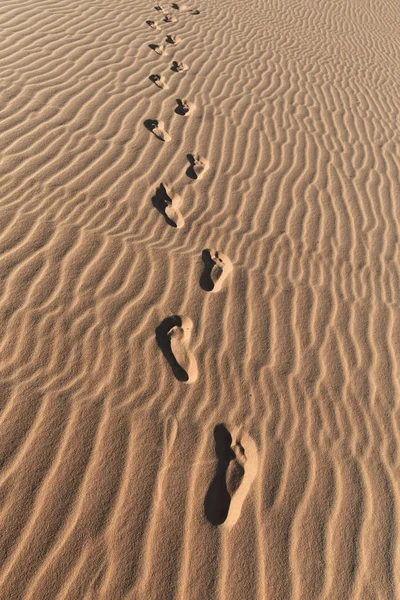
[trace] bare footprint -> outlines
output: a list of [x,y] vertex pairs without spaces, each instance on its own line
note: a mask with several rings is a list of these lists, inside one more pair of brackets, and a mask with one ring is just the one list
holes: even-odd
[[181,40],[181,38],[179,36],[175,35],[167,35],[166,40],[166,42],[172,45],[177,45]]
[[226,520],[224,521],[223,526],[229,529],[236,524],[240,516],[244,502],[257,473],[258,463],[258,453],[256,445],[253,439],[248,434],[239,432],[235,435],[231,434],[234,442],[231,446],[235,458],[230,461],[226,473],[226,485],[228,493],[230,497],[230,503]]
[[190,165],[186,173],[189,177],[193,179],[197,179],[201,177],[208,168],[209,166],[208,160],[198,154],[188,154],[187,157],[190,163]]
[[200,281],[200,285],[205,291],[218,292],[221,288],[225,279],[229,275],[232,270],[232,264],[230,260],[227,256],[216,250],[212,249],[207,249],[203,251],[202,256],[204,262],[205,268],[204,272]]
[[184,220],[179,209],[182,203],[182,199],[180,195],[175,192],[168,186],[162,183],[157,189],[155,195],[152,199],[153,204],[161,214],[163,214],[167,222],[173,227],[180,228],[184,226]]
[[171,137],[165,129],[164,126],[164,122],[160,120],[161,121],[149,119],[144,122],[146,128],[150,130],[157,138],[165,142],[169,142],[171,139]]
[[185,63],[177,61],[173,61],[172,65],[171,70],[175,72],[181,72],[186,71],[190,68]]
[[165,80],[165,78],[161,75],[157,74],[153,74],[148,78],[158,87],[162,89],[168,89],[168,85]]
[[147,20],[146,22],[148,26],[155,30],[160,30],[160,28],[158,24],[155,21],[151,20]]
[[183,116],[188,116],[193,113],[193,111],[195,107],[195,105],[186,100],[178,99],[177,100],[177,106],[175,110],[175,113],[180,115]]
[[177,21],[176,17],[170,14],[166,14],[164,18],[164,22],[171,23],[173,23]]
[[149,47],[155,52],[159,55],[162,56],[166,55],[167,51],[167,46],[163,45],[150,44]]
[[176,378],[181,381],[187,383],[192,383],[197,380],[198,374],[197,363],[189,349],[190,341],[193,327],[193,323],[189,317],[182,317],[175,315],[164,320],[156,330],[156,339],[159,346],[170,364]]
[[218,460],[216,473],[206,496],[204,505],[206,517],[213,525],[222,525],[229,529],[236,524],[240,516],[244,502],[248,494],[257,472],[258,462],[258,452],[255,442],[250,436],[239,429],[231,434],[222,423],[215,427],[214,434],[216,455]]
[[170,6],[176,10],[183,11],[188,9],[187,5],[183,4],[174,3]]

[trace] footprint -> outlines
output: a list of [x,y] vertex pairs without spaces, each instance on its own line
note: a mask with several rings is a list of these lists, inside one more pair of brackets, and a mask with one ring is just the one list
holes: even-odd
[[183,4],[174,3],[170,6],[176,10],[178,10],[183,11],[188,9],[187,5]]
[[236,458],[229,462],[226,474],[226,484],[228,493],[230,497],[230,503],[227,517],[222,526],[230,528],[236,524],[240,516],[244,502],[249,492],[251,485],[256,477],[258,465],[258,453],[256,445],[254,441],[248,434],[239,432],[234,438],[235,442],[230,446]]
[[161,183],[157,189],[155,195],[152,199],[153,204],[158,211],[164,216],[168,224],[174,227],[179,228],[183,227],[184,223],[184,220],[179,209],[182,202],[180,195],[175,192],[165,184]]
[[193,112],[195,105],[186,100],[177,99],[177,105],[178,105],[175,109],[175,113],[180,115],[183,116],[188,116]]
[[175,315],[164,320],[156,330],[156,339],[159,346],[170,365],[176,378],[180,381],[187,383],[192,383],[197,379],[198,375],[197,364],[192,354],[189,350],[189,346],[193,327],[193,323],[189,317],[182,317]]
[[200,14],[200,11],[196,9],[192,11],[191,14],[192,15],[194,15],[195,16]]
[[181,38],[179,36],[175,35],[168,35],[166,38],[166,42],[172,45],[177,45],[181,40]]
[[214,525],[222,525],[229,529],[236,524],[240,516],[244,502],[248,494],[257,473],[258,461],[258,452],[254,440],[247,434],[239,430],[231,434],[223,424],[218,424],[214,430],[215,448],[218,461],[215,477],[206,495],[204,506],[207,519]]
[[165,131],[164,126],[164,122],[160,120],[161,121],[149,119],[144,122],[147,129],[148,129],[159,139],[165,142],[169,142],[171,140],[171,136]]
[[169,14],[166,14],[164,18],[164,22],[171,23],[175,22],[178,20],[173,15]]
[[172,65],[171,70],[175,72],[182,72],[187,70],[190,68],[185,63],[176,61],[173,61]]
[[150,27],[155,30],[160,30],[160,28],[158,24],[155,21],[151,20],[147,20],[146,23]]
[[158,5],[154,7],[155,10],[159,12],[162,12],[164,9],[159,5]]
[[151,44],[148,46],[153,50],[159,55],[162,56],[166,54],[167,52],[167,48],[165,45],[161,45]]
[[158,87],[162,89],[168,89],[168,85],[165,80],[163,76],[158,74],[153,74],[148,78]]
[[202,256],[205,267],[204,272],[201,278],[200,283],[201,287],[206,291],[217,292],[221,289],[223,282],[232,270],[232,264],[229,258],[225,255],[213,249],[207,249],[203,251]]
[[188,154],[187,157],[190,163],[190,165],[186,173],[189,177],[193,179],[197,179],[201,177],[208,168],[209,166],[208,160],[198,154]]

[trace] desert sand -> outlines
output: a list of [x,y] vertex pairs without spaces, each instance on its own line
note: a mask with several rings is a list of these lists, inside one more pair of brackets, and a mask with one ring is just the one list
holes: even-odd
[[393,0],[269,0],[194,0],[156,5],[149,0],[5,0],[1,3],[0,64],[0,457],[0,599],[5,600],[396,600],[400,599],[400,381],[400,177],[400,6]]

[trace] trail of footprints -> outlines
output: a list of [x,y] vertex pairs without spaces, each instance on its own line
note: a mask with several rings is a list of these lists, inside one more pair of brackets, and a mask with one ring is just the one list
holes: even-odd
[[[214,479],[207,493],[204,506],[207,519],[214,525],[222,525],[228,529],[235,525],[240,516],[243,504],[247,496],[257,472],[258,452],[254,440],[244,431],[239,429],[229,432],[224,425],[218,424],[214,432],[217,467]],[[165,319],[156,330],[156,340],[177,379],[185,383],[194,383],[198,377],[197,363],[190,347],[193,324],[192,320],[186,316],[174,315]],[[215,293],[219,292],[233,268],[230,259],[217,249],[205,249],[202,254],[204,268],[200,281],[200,285],[204,291]],[[152,199],[153,205],[164,217],[167,224],[178,229],[184,227],[184,218],[181,211],[182,197],[165,183],[160,183]],[[196,153],[188,155],[189,165],[186,172],[187,177],[193,180],[199,179],[207,171],[209,164],[206,158]],[[158,139],[164,143],[172,140],[161,119],[149,119],[143,124]],[[167,34],[163,43],[148,45],[159,56],[168,55],[169,48],[176,47],[182,39],[176,34]],[[195,104],[187,99],[176,99],[175,113],[180,116],[187,117],[194,113]],[[163,23],[173,23],[177,21],[176,16],[157,4],[154,9],[163,16]],[[168,89],[168,84],[163,74],[155,73],[148,78],[160,89]],[[174,11],[196,15],[201,13],[197,10],[191,10],[184,4],[173,3],[171,7]],[[185,63],[173,60],[171,70],[176,73],[187,71],[189,67]],[[145,22],[152,29],[156,31],[162,30],[160,24],[150,19]]]

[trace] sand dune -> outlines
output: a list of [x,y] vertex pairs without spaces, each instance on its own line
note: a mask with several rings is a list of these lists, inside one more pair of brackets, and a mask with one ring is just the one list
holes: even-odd
[[0,457],[1,461],[0,598],[6,600],[159,600],[395,600],[400,598],[399,501],[400,191],[398,3],[232,0],[153,4],[147,1],[5,0],[0,11],[0,276]]

